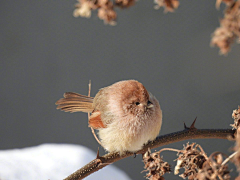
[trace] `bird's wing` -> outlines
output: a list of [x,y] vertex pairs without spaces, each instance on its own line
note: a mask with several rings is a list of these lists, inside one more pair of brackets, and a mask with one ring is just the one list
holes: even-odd
[[56,103],[57,107],[57,109],[60,109],[66,112],[91,112],[94,110],[93,105],[93,97],[90,97],[76,93],[72,92],[68,92],[64,93],[64,98],[59,99]]
[[93,129],[105,128],[106,128],[106,127],[102,121],[101,118],[101,112],[99,111],[93,111],[93,112],[90,117],[89,120],[89,126],[95,128]]

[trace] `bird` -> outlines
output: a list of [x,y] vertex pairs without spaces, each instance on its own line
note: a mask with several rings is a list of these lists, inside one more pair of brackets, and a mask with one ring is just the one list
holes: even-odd
[[97,130],[102,145],[105,150],[109,152],[117,152],[121,155],[128,151],[134,153],[142,149],[143,145],[156,138],[160,131],[162,123],[162,111],[158,101],[143,85],[143,84],[135,80],[122,80],[99,90],[95,97],[91,97],[72,92],[68,92],[64,93],[64,98],[59,99],[56,103],[58,109],[67,112],[80,112],[91,113],[88,123],[90,127]]

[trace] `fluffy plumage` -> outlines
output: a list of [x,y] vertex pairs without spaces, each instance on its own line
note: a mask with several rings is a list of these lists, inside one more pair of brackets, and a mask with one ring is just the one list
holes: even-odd
[[63,98],[55,103],[59,106],[56,108],[68,112],[75,112],[79,111],[86,112],[92,112],[89,121],[89,125],[94,128],[99,130],[99,136],[102,144],[107,151],[112,152],[118,152],[121,154],[127,151],[135,152],[141,149],[144,143],[155,139],[161,129],[162,119],[162,112],[159,104],[156,98],[150,93],[146,89],[140,82],[133,80],[129,80],[125,81],[121,81],[100,90],[94,98],[85,96],[75,93],[65,93]]

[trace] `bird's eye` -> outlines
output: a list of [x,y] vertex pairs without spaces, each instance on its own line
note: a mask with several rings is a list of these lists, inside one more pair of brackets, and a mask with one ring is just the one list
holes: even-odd
[[150,105],[153,103],[150,101],[148,101],[147,104]]
[[140,103],[138,102],[134,103],[138,106]]

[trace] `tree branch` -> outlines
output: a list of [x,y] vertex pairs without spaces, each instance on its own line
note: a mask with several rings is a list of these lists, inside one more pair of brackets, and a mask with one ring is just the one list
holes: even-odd
[[[194,126],[194,122],[193,125],[189,128],[185,127],[184,131],[180,131],[160,136],[157,137],[154,141],[150,142],[144,146],[141,150],[135,153],[137,154],[141,154],[145,153],[148,149],[149,148],[151,149],[163,146],[163,145],[167,145],[175,142],[179,142],[184,140],[195,139],[223,139],[234,138],[234,136],[235,130],[227,129],[196,129]],[[135,154],[131,152],[127,152],[123,155],[119,157],[119,153],[109,153],[101,157],[100,158],[97,154],[97,158],[92,161],[66,178],[64,179],[67,180],[80,180],[110,164],[124,158],[134,155]]]

